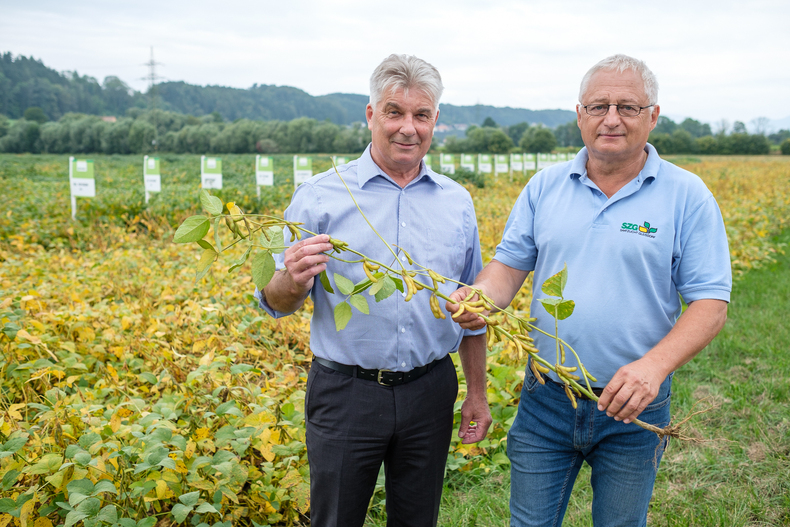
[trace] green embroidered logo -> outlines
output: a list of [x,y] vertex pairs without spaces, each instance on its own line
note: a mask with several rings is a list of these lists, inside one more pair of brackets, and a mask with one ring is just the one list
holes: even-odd
[[657,232],[657,228],[651,228],[649,223],[648,222],[644,222],[643,226],[639,226],[638,230],[643,233],[653,233]]

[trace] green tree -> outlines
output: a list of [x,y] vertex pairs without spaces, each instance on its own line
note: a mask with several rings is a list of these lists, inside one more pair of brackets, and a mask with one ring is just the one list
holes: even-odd
[[17,153],[38,153],[41,151],[40,130],[40,126],[37,122],[21,119],[12,126],[7,134],[0,139],[0,152]]
[[514,145],[518,144],[525,131],[529,128],[529,124],[525,121],[506,127],[504,130],[511,139]]
[[38,122],[40,124],[46,123],[49,119],[41,108],[36,106],[33,106],[26,109],[23,116],[25,120]]
[[551,130],[541,127],[531,127],[522,137],[519,145],[522,150],[529,153],[550,153],[557,145],[557,140]]
[[0,114],[0,137],[1,137],[7,134],[10,126],[8,120],[6,116],[2,114]]
[[712,133],[710,125],[706,123],[704,124],[696,120],[690,118],[686,118],[682,123],[680,123],[679,127],[689,133],[692,137],[696,138],[703,137],[708,135],[712,135]]
[[[773,133],[768,136],[769,140],[775,144],[782,144],[786,139],[790,139],[790,130],[782,129],[777,132]],[[0,135],[3,135],[1,130],[2,126],[2,121],[3,117],[0,115]]]
[[748,132],[745,123],[744,123],[740,121],[735,121],[733,124],[732,130],[732,134],[747,134]]
[[790,155],[790,138],[789,138],[787,139],[786,139],[781,143],[780,150],[783,155]]
[[567,147],[571,146],[576,147],[580,147],[584,146],[580,130],[576,121],[571,121],[565,124],[557,126],[554,130],[554,134],[557,140],[559,146]]
[[497,123],[489,116],[487,117],[486,117],[482,124],[482,127],[498,128],[499,127]]
[[678,126],[673,120],[663,115],[659,115],[656,126],[651,133],[658,134],[672,134]]
[[129,132],[129,137],[128,141],[129,149],[134,153],[146,154],[152,152],[154,148],[152,143],[156,137],[156,128],[150,123],[142,119],[137,119],[131,126]]

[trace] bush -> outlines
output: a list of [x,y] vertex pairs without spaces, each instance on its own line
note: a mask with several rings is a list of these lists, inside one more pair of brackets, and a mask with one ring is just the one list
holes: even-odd
[[780,150],[783,156],[784,155],[790,155],[790,138],[786,139],[781,143]]

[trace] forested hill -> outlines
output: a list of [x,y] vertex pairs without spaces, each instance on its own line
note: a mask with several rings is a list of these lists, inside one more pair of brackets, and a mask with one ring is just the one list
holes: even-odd
[[[335,93],[321,96],[313,96],[297,88],[284,86],[258,85],[245,89],[216,86],[196,86],[181,82],[165,82],[156,86],[157,108],[201,117],[217,111],[226,121],[240,119],[289,121],[302,116],[343,125],[364,121],[368,95]],[[28,107],[40,107],[49,119],[56,120],[70,112],[90,114],[123,116],[131,107],[146,108],[149,103],[148,95],[133,90],[117,77],[109,76],[100,83],[96,79],[73,72],[60,73],[44,65],[42,61],[22,56],[15,57],[9,52],[0,55],[0,113],[13,119],[20,118]],[[567,110],[529,110],[517,108],[502,108],[484,105],[464,106],[441,104],[440,122],[447,124],[480,124],[489,116],[502,127],[522,122],[541,123],[551,128],[575,119],[575,113]]]

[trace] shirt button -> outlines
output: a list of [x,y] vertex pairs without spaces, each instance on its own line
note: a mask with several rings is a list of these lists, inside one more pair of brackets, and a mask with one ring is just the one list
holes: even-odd
[[402,367],[405,367],[406,365],[405,361],[404,363],[403,361],[401,364]]
[[405,327],[402,327],[401,330],[402,333],[405,333],[406,331]]
[[401,225],[402,227],[406,227],[406,223],[404,222],[402,222]]
[[404,262],[408,261],[407,260],[406,256],[404,254],[402,257],[401,255],[401,260]]

